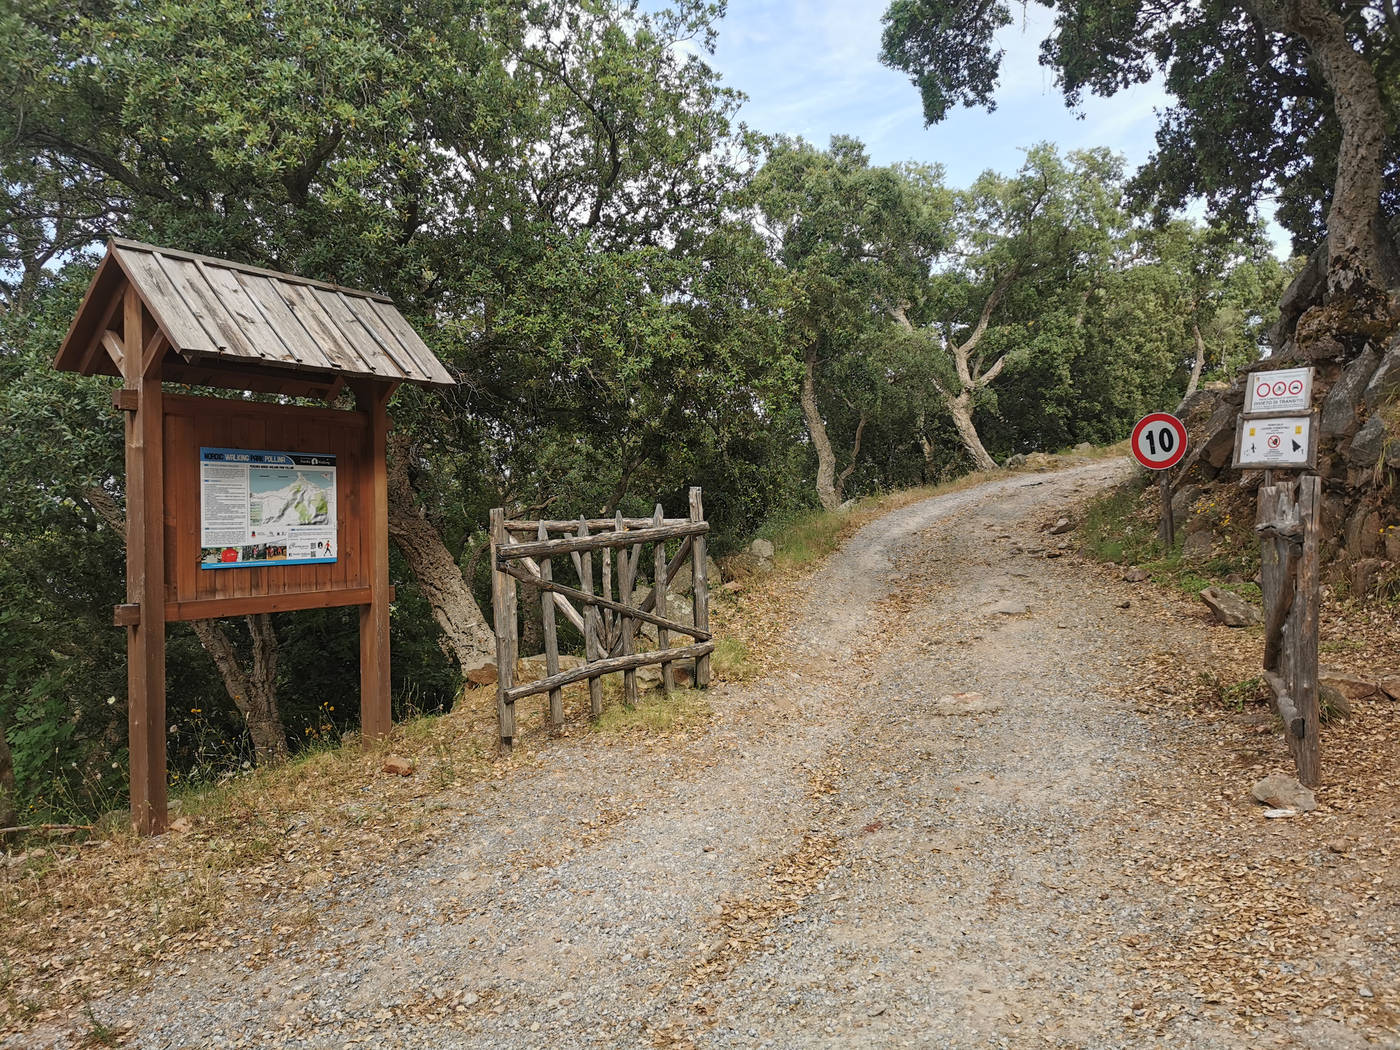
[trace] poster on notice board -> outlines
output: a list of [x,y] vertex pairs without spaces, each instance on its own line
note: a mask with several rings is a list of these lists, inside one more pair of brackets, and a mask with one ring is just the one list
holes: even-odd
[[200,447],[201,569],[215,569],[336,562],[337,527],[336,462],[335,455]]

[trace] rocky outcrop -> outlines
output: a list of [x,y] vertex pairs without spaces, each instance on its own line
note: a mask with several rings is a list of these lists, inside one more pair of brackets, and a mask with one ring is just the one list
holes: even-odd
[[[1234,505],[1241,514],[1239,490],[1253,491],[1262,481],[1264,472],[1230,470],[1247,385],[1253,373],[1306,364],[1314,367],[1314,403],[1319,409],[1317,473],[1323,480],[1323,559],[1336,583],[1348,580],[1350,566],[1367,559],[1385,559],[1384,570],[1397,559],[1387,546],[1391,535],[1400,554],[1400,323],[1393,323],[1389,330],[1358,330],[1335,322],[1336,306],[1324,304],[1325,276],[1321,254],[1316,254],[1283,296],[1279,321],[1270,332],[1274,355],[1242,370],[1225,388],[1204,389],[1182,403],[1180,412],[1189,432],[1189,454],[1173,478],[1178,529],[1188,538],[1199,528],[1214,528],[1215,521],[1196,522],[1204,507]],[[1372,587],[1378,578],[1375,564],[1368,564],[1360,574]]]

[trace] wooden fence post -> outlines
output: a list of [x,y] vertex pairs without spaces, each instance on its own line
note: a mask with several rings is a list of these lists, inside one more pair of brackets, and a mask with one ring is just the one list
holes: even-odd
[[[602,658],[600,632],[600,611],[596,605],[588,604],[584,610],[585,630],[585,661],[591,664]],[[582,590],[588,595],[593,595],[593,552],[584,550],[581,554],[580,580]],[[602,682],[599,676],[593,675],[588,678],[590,694],[590,709],[592,717],[599,718],[602,712]],[[577,534],[580,539],[590,536],[586,521],[581,517]]]
[[[653,610],[659,615],[669,617],[666,592],[667,574],[666,541],[660,540],[654,544],[654,563]],[[667,696],[675,690],[673,662],[665,661],[661,665],[663,691]],[[657,627],[658,648],[664,650],[669,647],[669,632],[666,628]],[[664,524],[664,515],[662,506],[659,502],[655,507],[653,519],[653,528],[661,528]]]
[[[548,589],[540,588],[543,639],[545,647],[547,675],[552,677],[559,672],[559,659],[554,596]],[[556,727],[562,726],[564,720],[562,696],[562,689],[553,689],[548,694],[551,722]],[[551,559],[544,555],[539,562],[539,576],[546,583],[552,581]],[[536,534],[540,540],[548,540],[549,536],[545,523],[541,520]]]
[[506,693],[513,685],[516,657],[516,579],[501,571],[497,557],[498,551],[508,543],[503,507],[490,510],[493,622],[496,637],[497,669],[498,724],[501,743],[506,748],[512,746],[516,733],[514,705],[507,702]]
[[125,389],[135,393],[136,411],[126,413],[127,536],[127,602],[140,605],[140,622],[127,628],[128,656],[128,710],[131,820],[139,835],[160,834],[167,826],[165,571],[163,496],[164,413],[159,352],[147,364],[143,351],[155,334],[155,326],[134,286],[127,286],[123,303],[122,368]]
[[1295,687],[1299,709],[1305,724],[1303,737],[1297,741],[1295,759],[1301,783],[1313,788],[1320,783],[1320,766],[1318,660],[1319,610],[1320,603],[1319,544],[1321,500],[1321,480],[1315,475],[1301,477],[1298,484],[1298,510],[1303,532],[1302,554],[1298,566],[1297,595],[1295,602],[1300,605],[1293,642],[1295,646],[1294,666],[1296,678]]
[[[624,605],[630,605],[635,584],[636,570],[640,553],[640,544],[630,549],[623,547],[618,548],[618,601]],[[630,656],[635,654],[634,633],[635,621],[622,613],[618,622],[621,641],[621,655]],[[639,699],[637,675],[635,668],[624,670],[624,704],[629,708],[635,708]],[[626,531],[621,512],[616,515],[615,534],[620,536]]]
[[[694,536],[692,545],[693,587],[693,609],[694,625],[702,630],[709,632],[709,609],[706,562],[706,536],[702,533]],[[706,654],[696,658],[695,671],[695,684],[699,689],[708,687],[710,680],[710,655]],[[697,523],[704,520],[701,488],[697,486],[689,489],[689,502],[690,520]]]
[[389,548],[386,445],[389,422],[386,406],[396,387],[392,383],[366,382],[352,385],[358,409],[369,419],[367,438],[369,445],[366,476],[369,510],[364,520],[366,524],[371,597],[369,604],[360,606],[359,625],[361,676],[361,742],[366,747],[388,735],[392,729]]
[[1320,760],[1317,644],[1320,597],[1318,559],[1320,512],[1320,479],[1308,475],[1297,482],[1263,486],[1259,489],[1257,525],[1261,543],[1261,588],[1264,596],[1265,630],[1263,676],[1275,696],[1275,707],[1285,727],[1285,736],[1302,784],[1316,787],[1320,778]]

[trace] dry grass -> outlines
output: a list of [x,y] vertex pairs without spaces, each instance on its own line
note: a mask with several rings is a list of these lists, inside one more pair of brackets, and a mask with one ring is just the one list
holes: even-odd
[[[233,939],[258,915],[307,913],[307,892],[324,883],[328,869],[344,875],[386,863],[403,844],[427,833],[433,824],[431,796],[443,789],[500,773],[502,764],[490,751],[493,726],[478,713],[467,712],[401,724],[389,739],[366,751],[350,745],[316,752],[279,769],[255,772],[211,790],[176,800],[170,834],[144,841],[120,824],[83,842],[28,850],[0,869],[0,1037],[149,976],[154,969],[189,951],[216,947]],[[389,752],[414,759],[418,771],[409,779],[385,775],[379,769]]]

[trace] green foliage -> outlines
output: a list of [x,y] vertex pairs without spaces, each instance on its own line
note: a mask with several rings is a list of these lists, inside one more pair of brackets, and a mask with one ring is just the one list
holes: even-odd
[[[1042,63],[1053,69],[1069,105],[1076,106],[1085,91],[1105,96],[1161,73],[1175,103],[1159,115],[1156,152],[1134,180],[1134,195],[1168,210],[1198,198],[1205,199],[1213,213],[1236,230],[1248,230],[1257,201],[1277,196],[1279,221],[1293,234],[1296,248],[1305,252],[1324,237],[1324,211],[1335,179],[1340,132],[1331,95],[1317,61],[1296,38],[1272,31],[1260,14],[1274,5],[1213,2],[1156,4],[1133,0],[1056,0],[1047,4],[1055,13],[1054,28],[1041,45]],[[885,15],[882,61],[910,75],[921,94],[928,123],[942,121],[952,105],[993,107],[1003,52],[995,49],[994,32],[1012,21],[1012,9],[1006,2],[970,3],[965,0],[892,0]],[[1357,4],[1338,7],[1350,40],[1374,71],[1392,129],[1400,112],[1400,45],[1393,8]],[[1385,153],[1384,214],[1400,215],[1400,153],[1393,138]]]

